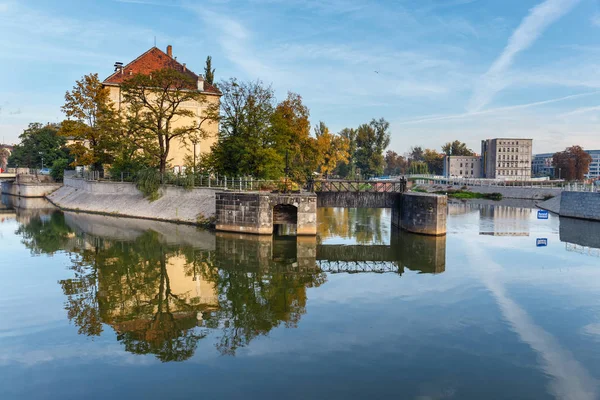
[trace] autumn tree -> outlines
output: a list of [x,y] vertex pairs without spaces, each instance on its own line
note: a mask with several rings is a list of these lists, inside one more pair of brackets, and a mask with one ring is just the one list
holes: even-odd
[[204,77],[205,81],[213,86],[214,82],[214,76],[215,70],[212,66],[212,58],[211,56],[207,56],[205,67],[204,72],[205,70]]
[[0,147],[0,169],[6,169],[7,165],[8,159],[10,156],[10,152],[7,148],[3,147]]
[[287,98],[278,104],[275,109],[271,119],[272,129],[278,153],[285,159],[287,153],[288,165],[288,172],[290,177],[297,182],[304,182],[318,169],[320,156],[317,141],[310,134],[309,110],[307,106],[303,104],[301,96],[295,93],[289,92]]
[[349,143],[348,139],[340,135],[332,134],[327,126],[322,121],[314,128],[319,156],[319,172],[327,177],[335,170],[339,163],[346,162],[348,161],[349,153]]
[[383,153],[389,144],[390,140],[389,122],[382,118],[378,120],[374,119],[368,124],[360,125],[357,131],[356,142],[357,148],[355,158],[357,167],[361,169],[361,174],[368,176],[378,175],[382,174],[385,166]]
[[59,134],[75,141],[69,147],[75,158],[74,163],[78,165],[91,165],[95,171],[102,169],[102,165],[111,163],[113,150],[120,145],[119,141],[120,129],[117,113],[109,97],[110,93],[108,88],[104,87],[97,74],[89,74],[78,80],[72,90],[65,93],[65,103],[61,108],[68,119],[62,122]]
[[[207,96],[197,89],[197,83],[187,75],[168,67],[154,72],[148,75],[136,74],[126,80],[121,86],[123,101],[127,106],[125,122],[132,132],[130,140],[154,160],[158,166],[160,174],[164,174],[169,161],[169,155],[174,138],[185,144],[189,144],[191,140],[196,140],[209,136],[204,127],[217,119],[216,105],[208,100]],[[188,107],[189,103],[194,103],[205,111],[201,117],[197,117],[196,113]],[[182,123],[186,118],[190,121],[186,124]]]
[[423,155],[424,161],[427,165],[429,173],[437,175],[441,175],[443,172],[443,157],[445,156],[432,149],[426,149]]
[[389,175],[398,175],[405,174],[407,169],[407,162],[405,158],[394,151],[388,150],[385,155],[385,165],[384,174]]
[[446,143],[442,147],[442,151],[444,155],[451,156],[473,156],[474,152],[470,149],[469,149],[465,143],[458,141],[460,140],[454,140],[456,141]]
[[554,153],[552,162],[555,169],[555,173],[557,173],[559,178],[563,178],[570,181],[573,180],[583,180],[585,174],[589,173],[589,167],[592,161],[591,155],[584,151],[582,147],[576,145],[568,148],[565,151]]

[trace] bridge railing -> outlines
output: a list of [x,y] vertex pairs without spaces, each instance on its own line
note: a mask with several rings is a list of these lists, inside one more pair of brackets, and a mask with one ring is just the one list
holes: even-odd
[[361,192],[384,193],[402,193],[406,191],[407,186],[405,178],[398,180],[376,180],[316,180],[310,183],[309,181],[308,190],[319,193],[320,192]]

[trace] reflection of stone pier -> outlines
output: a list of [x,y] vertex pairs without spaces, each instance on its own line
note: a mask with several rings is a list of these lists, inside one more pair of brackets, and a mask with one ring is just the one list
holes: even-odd
[[[559,233],[560,241],[577,246],[593,249],[600,249],[600,222],[561,217],[560,222]],[[573,251],[583,250],[572,246]]]

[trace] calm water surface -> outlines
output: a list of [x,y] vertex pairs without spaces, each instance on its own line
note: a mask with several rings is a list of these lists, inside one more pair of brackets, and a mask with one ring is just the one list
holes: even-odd
[[190,227],[162,223],[58,212],[42,201],[4,198],[0,211],[0,399],[138,399],[240,398],[497,399],[597,399],[600,394],[600,224],[560,219],[537,220],[536,210],[490,203],[451,204],[447,236],[439,239],[400,233],[390,226],[390,210],[320,209],[318,238],[275,237],[271,238],[202,232]]

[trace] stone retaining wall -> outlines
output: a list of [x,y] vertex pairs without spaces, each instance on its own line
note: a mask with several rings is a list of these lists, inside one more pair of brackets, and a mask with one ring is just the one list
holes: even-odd
[[59,183],[18,183],[14,181],[1,181],[1,190],[2,194],[6,194],[14,196],[33,198],[42,198],[60,188],[63,185]]
[[567,217],[592,220],[600,221],[600,193],[584,192],[568,192],[566,191],[562,193],[560,207],[560,217]]
[[157,201],[149,202],[137,189],[133,183],[87,181],[82,179],[65,178],[63,187],[46,197],[56,205],[64,210],[77,211],[154,220],[204,225],[214,218],[215,212],[215,190],[206,188],[195,188],[188,190],[180,187],[166,186],[161,189],[161,196]]

